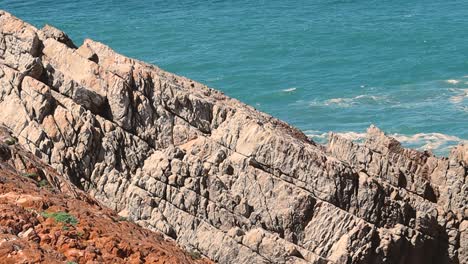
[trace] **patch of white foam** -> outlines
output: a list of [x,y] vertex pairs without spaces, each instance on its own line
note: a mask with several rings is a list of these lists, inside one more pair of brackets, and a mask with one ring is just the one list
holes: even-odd
[[442,147],[447,147],[447,144],[454,143],[466,143],[467,141],[459,138],[455,136],[448,135],[440,133],[418,133],[418,134],[407,136],[409,135],[395,134],[390,136],[395,138],[399,141],[403,143],[418,145],[421,146],[417,149],[426,150],[432,150],[439,149]]
[[344,98],[334,98],[326,100],[321,103],[321,105],[328,106],[334,105],[336,106],[345,107],[349,107],[349,106],[363,103],[368,102],[376,103],[381,102],[388,102],[388,98],[385,96],[363,95],[357,95],[359,96]]
[[[326,143],[330,134],[330,132],[325,132],[313,130],[308,130],[303,132],[307,135],[310,139],[311,138],[319,143]],[[353,132],[351,131],[349,132],[343,132],[335,133],[348,140],[359,142],[365,139],[366,135],[366,133]]]
[[468,98],[468,89],[456,89],[451,91],[458,93],[457,94],[449,98],[451,99],[449,99],[452,103],[457,104],[463,102],[464,100]]
[[338,104],[351,103],[352,102],[352,98],[334,98],[332,99],[327,100],[323,103],[326,105],[334,104]]
[[354,141],[359,141],[365,139],[366,135],[366,133],[362,133],[354,132],[350,131],[352,132],[346,132],[336,133],[338,134],[342,137],[349,140]]
[[296,91],[297,88],[296,87],[293,87],[285,89],[281,90],[284,92],[291,92]]
[[215,81],[219,81],[223,79],[224,78],[220,76],[218,77],[209,78],[205,81],[211,82]]
[[448,79],[450,80],[446,80],[447,83],[452,84],[457,84],[461,81],[453,79]]
[[304,131],[305,135],[311,138],[322,139],[327,139],[329,134],[328,132],[324,132],[316,130],[308,130]]
[[[451,147],[461,143],[468,144],[468,140],[465,140],[458,137],[444,134],[440,133],[420,133],[412,135],[396,134],[389,134],[388,136],[392,137],[401,142],[404,147],[414,148],[421,151],[428,150],[433,151],[439,153],[447,154]],[[356,142],[363,142],[366,137],[366,133],[353,132],[352,131],[348,132],[343,132],[335,133],[346,139]],[[326,133],[318,131],[309,130],[304,133],[311,138],[319,143],[325,143],[328,139],[329,133]]]

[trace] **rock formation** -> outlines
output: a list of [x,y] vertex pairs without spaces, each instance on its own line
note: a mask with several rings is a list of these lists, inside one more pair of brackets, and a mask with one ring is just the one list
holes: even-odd
[[0,12],[0,122],[13,131],[20,144],[62,174],[78,188],[86,192],[105,205],[148,229],[162,232],[188,250],[196,251],[219,263],[468,263],[467,179],[468,147],[461,145],[454,149],[449,158],[437,158],[431,154],[403,148],[398,142],[374,127],[369,128],[367,140],[362,144],[349,141],[331,133],[328,146],[317,145],[298,130],[270,116],[194,81],[166,72],[156,67],[118,54],[105,45],[88,39],[78,48],[63,32],[50,26],[39,30],[5,12]]
[[166,241],[160,233],[155,233],[144,229],[100,205],[97,201],[70,183],[52,168],[19,146],[6,128],[0,126],[0,264],[31,263],[131,263],[210,263],[203,259],[193,260],[197,254],[190,256],[181,250],[172,242]]

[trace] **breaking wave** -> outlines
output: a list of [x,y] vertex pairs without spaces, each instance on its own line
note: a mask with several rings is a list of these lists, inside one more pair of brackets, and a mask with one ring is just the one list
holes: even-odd
[[450,97],[450,101],[455,104],[461,103],[462,102],[466,99],[468,99],[468,89],[452,89],[451,91],[456,93],[456,95]]
[[446,83],[453,84],[457,84],[461,82],[458,80],[452,79],[448,79],[450,80],[446,80]]
[[390,101],[387,96],[362,95],[357,95],[359,96],[344,98],[334,98],[322,101],[314,101],[310,103],[310,105],[315,106],[332,106],[345,107],[349,107],[353,105],[364,104],[387,103]]
[[[439,155],[447,155],[452,147],[461,143],[468,144],[468,140],[465,140],[458,137],[439,133],[420,133],[412,135],[407,135],[395,133],[396,134],[387,134],[400,142],[401,142],[404,147],[414,148],[421,151],[429,150]],[[309,130],[305,131],[306,135],[315,141],[322,144],[327,143],[329,133],[319,131]],[[335,134],[337,134],[349,140],[356,142],[363,142],[366,137],[366,133],[352,132],[340,132]]]
[[284,92],[292,92],[297,90],[297,88],[296,87],[293,87],[285,89],[281,90]]
[[219,77],[214,77],[206,79],[207,82],[211,82],[223,80],[223,77],[221,76],[217,76]]

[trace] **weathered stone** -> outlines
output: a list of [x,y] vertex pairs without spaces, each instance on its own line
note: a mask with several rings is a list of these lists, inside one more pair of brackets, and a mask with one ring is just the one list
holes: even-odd
[[[0,239],[0,263],[63,263],[67,262],[80,263],[163,263],[167,264],[192,263],[213,263],[202,256],[196,260],[158,232],[152,232],[130,222],[123,213],[119,217],[115,212],[103,207],[94,199],[74,186],[62,175],[17,144],[10,145],[10,158],[6,160],[2,159],[3,144],[0,144]],[[0,138],[10,138],[9,130],[0,125]]]
[[[15,36],[15,41],[1,41],[10,58],[19,58],[14,64],[0,61],[0,121],[10,128],[30,150],[104,204],[146,228],[161,231],[185,247],[222,263],[462,263],[467,257],[466,233],[467,193],[467,147],[459,145],[448,158],[438,158],[429,153],[407,149],[375,127],[369,128],[367,141],[360,145],[333,134],[327,147],[312,142],[301,132],[270,116],[194,81],[168,73],[154,66],[119,55],[107,46],[87,39],[78,50],[68,44],[63,34],[52,29],[38,30],[5,13],[1,13],[0,19],[15,26],[1,25]],[[44,71],[40,78],[36,76],[23,77],[29,62],[28,57],[40,61]],[[13,52],[18,44],[23,51],[21,56]],[[43,47],[41,53],[34,47]]]
[[56,40],[57,41],[62,43],[71,48],[75,49],[77,48],[70,38],[62,31],[50,25],[45,25],[38,33],[40,37],[44,39],[51,38]]
[[99,63],[99,59],[97,55],[85,44],[81,45],[76,51],[76,53],[77,53],[83,57],[96,63]]

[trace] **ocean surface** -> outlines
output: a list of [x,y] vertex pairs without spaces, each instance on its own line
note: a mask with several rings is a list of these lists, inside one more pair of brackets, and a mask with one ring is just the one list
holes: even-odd
[[360,139],[368,126],[374,124],[400,140],[406,146],[432,150],[438,155],[447,155],[448,147],[468,139],[468,0],[363,1],[337,0],[255,1],[240,0],[232,1],[147,1],[143,0],[113,1],[86,0],[80,1],[40,1],[0,0],[0,7],[38,27],[48,23],[66,31],[79,46],[86,37],[105,43],[120,53],[155,64],[169,71],[197,80],[298,127],[315,140],[324,143],[328,131],[337,131],[352,139]]

